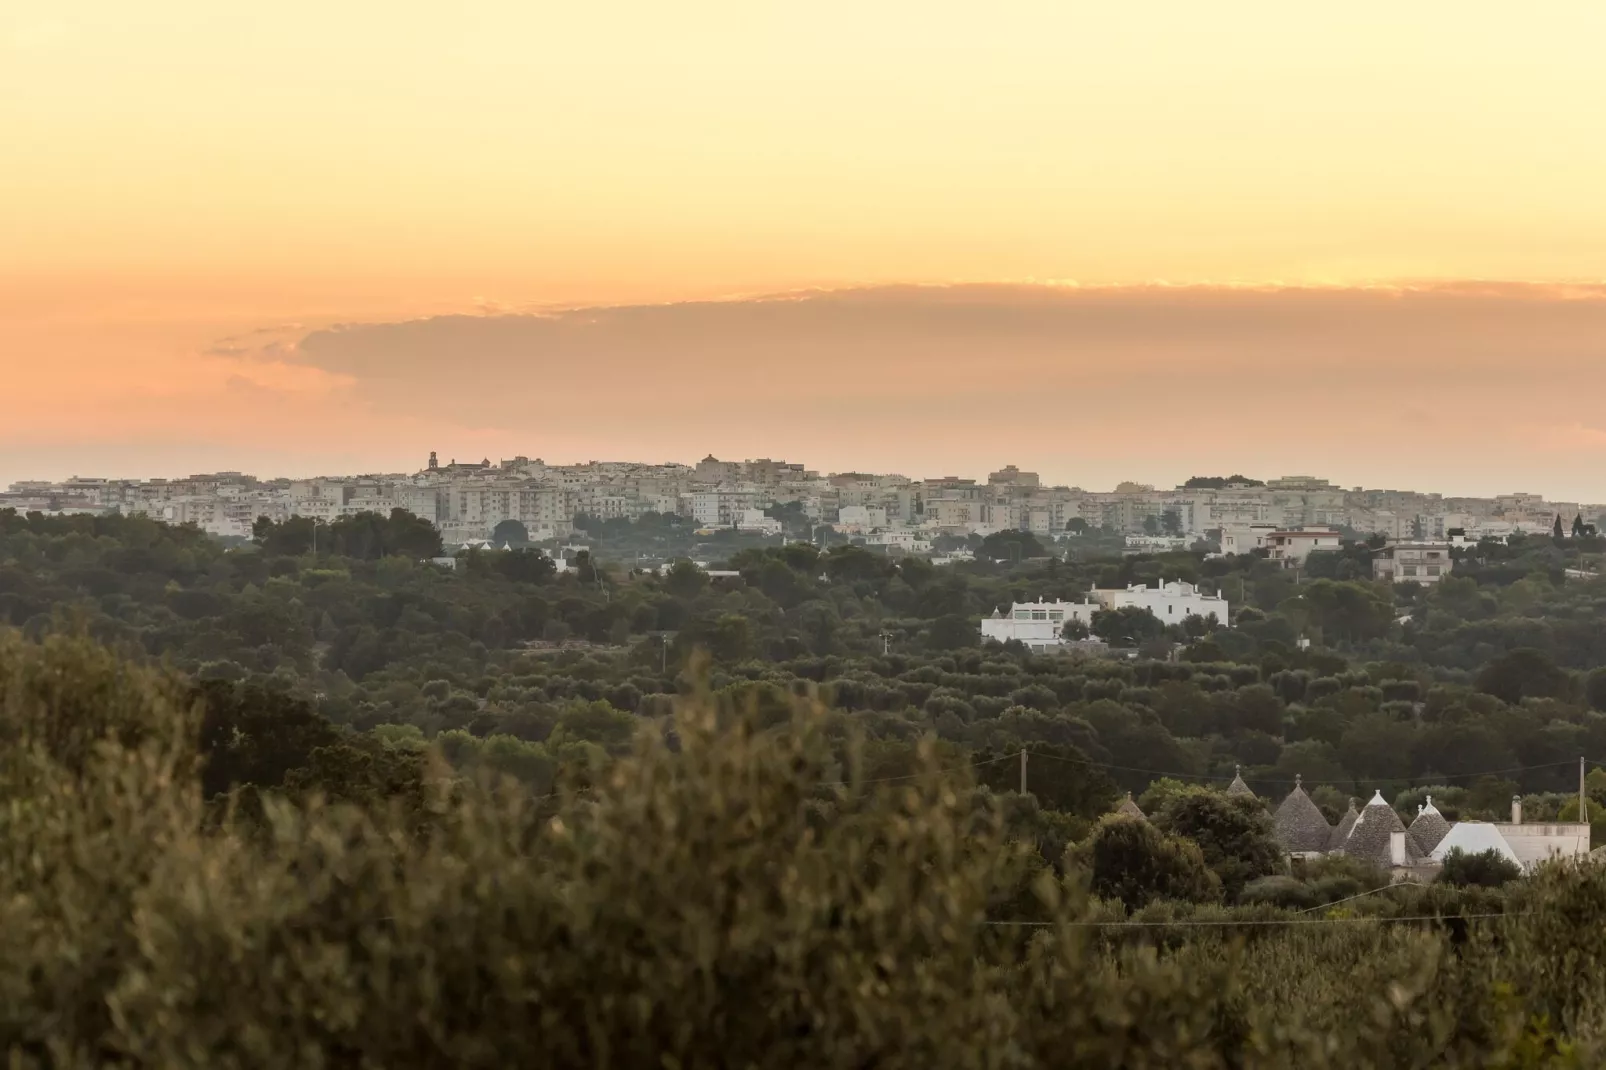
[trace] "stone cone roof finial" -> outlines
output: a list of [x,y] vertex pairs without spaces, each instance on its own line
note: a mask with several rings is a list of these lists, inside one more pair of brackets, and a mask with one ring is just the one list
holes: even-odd
[[1383,798],[1379,788],[1349,830],[1349,834],[1338,847],[1345,855],[1370,861],[1387,869],[1393,864],[1392,839],[1394,833],[1404,833],[1407,865],[1418,863],[1425,853],[1397,814]]
[[1295,786],[1278,808],[1274,816],[1275,835],[1284,852],[1305,854],[1324,852],[1334,831],[1322,813],[1302,787],[1302,776],[1296,774]]
[[1133,800],[1132,793],[1128,791],[1117,807],[1116,812],[1121,815],[1146,820],[1146,816]]
[[1328,850],[1334,850],[1342,846],[1352,830],[1359,816],[1357,808],[1358,799],[1350,797],[1347,811],[1341,818],[1338,825],[1334,828],[1328,844]]
[[1409,831],[1424,853],[1431,853],[1449,832],[1452,826],[1432,804],[1431,796],[1427,796],[1426,806],[1419,807],[1419,813],[1409,826]]
[[1254,798],[1254,793],[1243,780],[1241,776],[1241,766],[1235,765],[1235,776],[1226,790],[1226,794],[1230,796],[1242,796]]

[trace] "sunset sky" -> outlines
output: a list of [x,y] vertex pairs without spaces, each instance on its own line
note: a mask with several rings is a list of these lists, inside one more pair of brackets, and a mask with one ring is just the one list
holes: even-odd
[[726,3],[100,2],[0,0],[0,481],[82,474],[144,476],[232,468],[268,475],[417,468],[425,457],[541,456],[550,461],[781,456],[817,467],[979,475],[1008,461],[1093,490],[1129,478],[1166,485],[1205,471],[1322,475],[1340,483],[1473,493],[1520,489],[1606,502],[1606,137],[1606,5],[1591,3],[905,3]]

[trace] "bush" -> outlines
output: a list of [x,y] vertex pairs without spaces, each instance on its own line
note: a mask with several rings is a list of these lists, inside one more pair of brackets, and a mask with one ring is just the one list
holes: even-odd
[[1235,901],[1242,888],[1250,881],[1284,871],[1284,855],[1276,839],[1271,817],[1256,799],[1223,795],[1212,792],[1191,792],[1176,796],[1155,816],[1155,823],[1162,832],[1185,839],[1197,845],[1206,864],[1219,880],[1228,902]]
[[[195,774],[199,718],[181,685],[161,673],[132,668],[80,637],[29,643],[0,634],[0,1049],[19,1067],[844,1067],[1028,1070],[1053,1066],[1270,1070],[1277,1067],[1594,1066],[1605,965],[1606,879],[1596,867],[1549,867],[1505,928],[1470,932],[1457,946],[1443,929],[1317,924],[1280,929],[1274,906],[1247,913],[1186,905],[1218,894],[1198,848],[1137,819],[1106,817],[1083,846],[1093,871],[1059,877],[1006,836],[1002,809],[927,739],[917,744],[907,780],[858,787],[859,747],[834,737],[832,717],[803,704],[773,728],[702,693],[678,702],[672,732],[644,731],[586,787],[539,799],[519,785],[445,781],[410,739],[318,748],[315,769],[285,778],[295,792],[242,792],[235,811],[208,825]],[[1082,881],[1147,909],[1151,926],[1105,928],[1123,908],[1088,902]],[[524,740],[460,735],[451,746],[523,755]],[[1256,896],[1292,892],[1274,876],[1252,883]],[[316,796],[319,783],[359,801],[333,804]],[[1170,925],[1255,919],[1261,927]],[[1007,924],[1030,908],[1031,928]]]
[[1274,875],[1258,878],[1245,885],[1238,900],[1245,905],[1269,905],[1292,910],[1305,910],[1316,906],[1325,900],[1319,898],[1312,887],[1292,877],[1281,875]]
[[1172,899],[1187,902],[1212,902],[1221,898],[1220,880],[1210,871],[1198,846],[1186,840],[1164,835],[1146,820],[1110,814],[1101,820],[1079,854],[1079,860],[1089,870],[1094,894],[1102,898],[1118,900],[1134,911],[1154,901]]
[[1518,864],[1506,858],[1495,848],[1475,853],[1469,853],[1459,848],[1453,848],[1446,855],[1437,882],[1459,886],[1499,887],[1520,877],[1521,870]]

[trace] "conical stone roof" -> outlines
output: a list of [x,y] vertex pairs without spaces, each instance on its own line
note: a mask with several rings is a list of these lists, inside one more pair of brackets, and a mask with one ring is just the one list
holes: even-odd
[[1349,807],[1338,823],[1333,829],[1329,838],[1327,847],[1329,851],[1341,849],[1348,837],[1359,815],[1356,804],[1357,800],[1352,797],[1349,801]]
[[1410,832],[1424,853],[1432,853],[1450,830],[1451,825],[1433,805],[1431,796],[1427,796],[1427,801],[1409,827]]
[[1423,854],[1397,813],[1389,806],[1378,791],[1361,811],[1342,847],[1344,855],[1366,860],[1387,868],[1393,866],[1392,835],[1397,832],[1405,833],[1406,864],[1418,864]]
[[1256,797],[1254,793],[1241,778],[1241,767],[1235,765],[1235,775],[1232,781],[1226,789],[1226,794],[1230,796],[1242,796],[1252,798]]
[[1115,811],[1120,815],[1146,820],[1146,816],[1138,805],[1133,801],[1131,792],[1127,792]]
[[1275,835],[1284,851],[1292,853],[1325,852],[1334,829],[1328,825],[1325,817],[1303,789],[1302,778],[1296,775],[1296,786],[1279,806],[1274,816]]

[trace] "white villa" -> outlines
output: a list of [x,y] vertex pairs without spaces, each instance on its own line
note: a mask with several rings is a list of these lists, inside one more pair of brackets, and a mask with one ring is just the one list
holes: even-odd
[[1064,645],[1063,628],[1068,621],[1075,620],[1090,626],[1093,614],[1102,608],[1098,603],[1048,602],[1040,600],[1034,602],[1014,603],[1007,615],[995,612],[992,617],[981,620],[982,639],[994,639],[1000,642],[1018,641],[1034,650],[1059,648]]
[[1228,601],[1221,595],[1202,592],[1196,585],[1182,581],[1157,582],[1152,588],[1142,584],[1135,584],[1123,589],[1095,589],[1090,594],[1101,608],[1112,609],[1131,607],[1146,609],[1164,624],[1180,624],[1190,615],[1207,619],[1213,616],[1224,626],[1229,620]]

